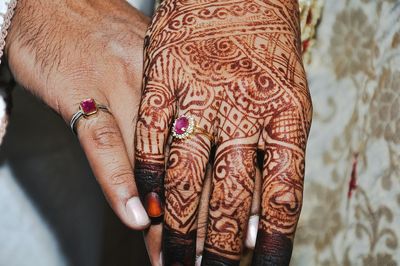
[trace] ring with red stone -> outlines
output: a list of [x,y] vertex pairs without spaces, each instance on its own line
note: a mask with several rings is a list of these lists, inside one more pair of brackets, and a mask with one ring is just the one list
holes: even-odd
[[110,112],[107,106],[98,103],[93,99],[91,97],[80,102],[79,106],[79,110],[73,115],[70,121],[70,127],[73,132],[73,133],[77,135],[76,127],[77,123],[82,117],[87,118],[95,114],[100,110],[110,113]]
[[212,142],[214,138],[213,135],[208,132],[202,128],[198,127],[195,122],[194,117],[186,115],[182,115],[175,120],[172,127],[172,136],[175,138],[182,140],[189,138],[195,134],[202,134],[208,137],[211,142]]

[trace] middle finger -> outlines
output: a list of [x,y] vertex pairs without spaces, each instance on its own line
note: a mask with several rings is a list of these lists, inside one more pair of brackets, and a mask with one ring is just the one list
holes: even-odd
[[202,265],[239,265],[243,245],[243,241],[247,226],[251,208],[254,185],[255,173],[255,145],[251,143],[251,139],[243,140],[234,139],[223,143],[217,149],[213,173],[211,199],[209,205],[209,214],[208,227],[202,261]]

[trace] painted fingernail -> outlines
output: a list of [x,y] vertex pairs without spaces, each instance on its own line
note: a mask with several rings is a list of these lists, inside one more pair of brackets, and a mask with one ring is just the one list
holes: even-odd
[[197,256],[195,264],[195,266],[201,266],[202,259],[202,255],[198,256]]
[[245,243],[246,247],[250,249],[254,249],[255,247],[258,229],[259,220],[259,216],[258,215],[254,215],[250,217],[249,221],[247,234]]
[[147,211],[148,216],[149,216],[152,218],[156,218],[160,217],[163,213],[163,209],[162,205],[161,200],[158,194],[154,192],[149,192],[151,193],[148,193],[145,199],[145,207]]
[[149,224],[150,220],[145,210],[142,205],[139,197],[133,197],[127,201],[126,208],[128,214],[131,219],[132,223],[136,225],[137,226],[145,226]]

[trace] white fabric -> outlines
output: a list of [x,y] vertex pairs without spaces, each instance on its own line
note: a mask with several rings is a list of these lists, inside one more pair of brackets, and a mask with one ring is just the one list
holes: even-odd
[[152,0],[127,0],[131,5],[140,10],[145,14],[148,16],[151,16],[153,12],[154,5],[154,1]]
[[45,223],[20,187],[16,182],[8,166],[6,165],[0,168],[0,239],[1,243],[0,248],[0,265],[15,266],[35,265],[42,266],[62,266],[66,264],[60,251],[56,240]]
[[0,64],[1,62],[1,58],[3,54],[3,51],[5,43],[5,39],[7,35],[7,31],[11,21],[11,19],[13,15],[15,6],[16,6],[17,0],[0,0]]
[[[68,264],[58,246],[57,240],[51,230],[47,225],[29,199],[16,181],[7,164],[0,166],[0,266],[6,265],[9,266],[63,266]],[[150,0],[130,0],[129,2],[147,15],[151,15],[153,9],[154,1]],[[12,0],[0,0],[0,25],[3,24],[8,5]],[[5,103],[0,96],[0,120],[5,116]]]
[[[18,0],[0,0],[0,65],[1,61],[5,44],[5,39],[7,35],[7,31],[11,21],[17,1]],[[6,106],[4,99],[0,96],[0,144],[4,135],[7,124]]]
[[313,63],[307,69],[314,106],[314,118],[307,151],[304,201],[301,217],[296,235],[292,266],[325,265],[342,265],[389,266],[400,265],[400,114],[400,1],[374,0],[345,0],[331,1],[327,0],[317,36],[317,42],[312,54]]

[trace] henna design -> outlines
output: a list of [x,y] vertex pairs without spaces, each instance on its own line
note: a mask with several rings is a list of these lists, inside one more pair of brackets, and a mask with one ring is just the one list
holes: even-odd
[[[163,215],[163,207],[162,203],[164,202],[163,183],[164,168],[163,164],[156,164],[144,163],[136,159],[135,172],[135,178],[136,184],[138,188],[140,198],[147,212],[150,217],[155,219]],[[159,222],[161,221],[155,220],[152,222]]]
[[[218,261],[223,261],[227,258],[227,265],[231,265],[233,261],[239,262],[244,235],[251,206],[252,193],[254,188],[256,149],[255,145],[232,145],[229,141],[220,145],[217,151],[217,155],[215,161],[213,177],[213,195],[210,201],[209,208],[209,222],[205,249],[212,254],[224,254],[223,258],[219,258]],[[215,256],[209,257],[203,255],[203,261],[204,265],[214,264]]]
[[194,265],[194,263],[196,256],[195,244],[196,240],[196,231],[193,231],[186,234],[181,234],[172,229],[168,226],[164,224],[163,233],[164,252],[163,254],[164,264],[177,266],[184,265]]
[[202,265],[213,266],[237,266],[240,264],[238,260],[233,260],[226,258],[222,257],[218,254],[213,253],[207,250],[206,249],[203,253]]
[[[179,114],[191,114],[200,127],[215,134],[217,143],[213,174],[213,192],[210,200],[209,221],[203,265],[236,265],[240,259],[245,228],[249,214],[254,183],[257,147],[265,152],[263,170],[262,211],[256,252],[253,265],[287,265],[290,260],[293,239],[302,203],[305,147],[311,122],[312,107],[301,59],[299,16],[297,0],[165,0],[156,12],[146,38],[144,79],[145,85],[138,125],[137,159],[139,168],[148,169],[148,165],[158,165],[150,176],[160,185],[163,173],[163,148],[172,118]],[[179,263],[185,265],[194,265],[192,238],[196,231],[196,215],[204,177],[205,166],[209,157],[211,143],[203,135],[197,135],[189,140],[172,142],[165,179],[165,218],[164,255],[168,265]],[[170,248],[175,240],[178,246]]]
[[289,265],[292,252],[292,241],[286,236],[278,233],[274,233],[270,234],[263,231],[260,231],[257,237],[257,246],[253,258],[252,265]]
[[[144,79],[144,89],[138,118],[136,131],[135,164],[135,177],[141,201],[144,205],[148,215],[152,218],[152,222],[158,223],[164,212],[163,208],[164,196],[164,186],[163,181],[165,173],[164,152],[164,147],[167,141],[167,137],[172,115],[175,111],[175,101],[174,92],[170,89],[175,86],[173,80],[165,80],[164,77],[168,74],[178,74],[170,66],[169,62],[162,61],[156,65],[147,64],[148,74]],[[148,38],[146,38],[146,46],[148,43]]]
[[204,180],[204,176],[208,159],[208,155],[210,151],[210,146],[204,138],[199,137],[189,142],[184,141],[180,141],[171,145],[171,149],[169,157],[168,170],[165,181],[165,194],[167,201],[166,208],[165,223],[183,235],[196,229],[196,214]]

